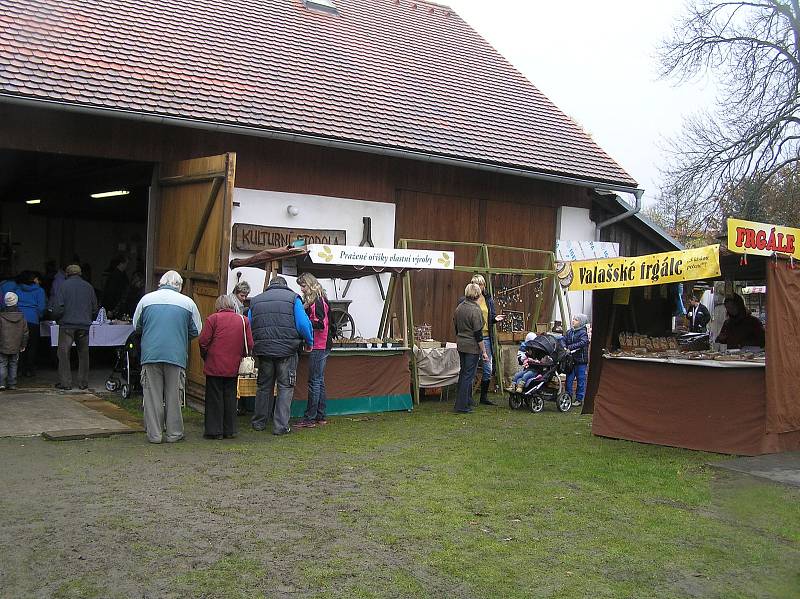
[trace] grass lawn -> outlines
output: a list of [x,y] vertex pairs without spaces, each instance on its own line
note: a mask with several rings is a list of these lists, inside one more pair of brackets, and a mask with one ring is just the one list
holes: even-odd
[[333,418],[329,426],[278,437],[250,431],[242,418],[242,434],[236,440],[212,442],[201,439],[201,416],[188,414],[186,443],[151,447],[142,434],[58,444],[36,439],[0,439],[6,467],[0,470],[0,512],[3,596],[110,597],[611,597],[800,597],[800,490],[721,473],[706,466],[724,456],[592,437],[590,416],[557,413],[550,403],[541,414],[484,407],[468,416],[450,414],[448,404],[427,402],[413,412]]

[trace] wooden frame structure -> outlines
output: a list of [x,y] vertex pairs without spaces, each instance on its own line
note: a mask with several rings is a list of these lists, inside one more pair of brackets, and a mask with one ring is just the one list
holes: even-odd
[[[432,240],[400,239],[397,247],[401,249],[408,249],[409,244],[443,248],[457,247],[476,248],[476,257],[473,264],[464,265],[454,264],[453,271],[483,274],[486,278],[486,288],[489,294],[493,295],[492,280],[491,274],[514,274],[526,276],[538,276],[552,280],[554,300],[558,302],[559,310],[563,321],[565,312],[563,293],[556,275],[555,262],[555,255],[552,251],[470,242],[456,242]],[[397,277],[402,277],[403,333],[404,343],[412,349],[411,358],[412,392],[414,404],[419,404],[419,375],[415,356],[413,350],[415,344],[411,272],[407,271],[400,274],[393,274],[390,280],[378,331],[378,337],[388,334],[392,301],[398,285]],[[539,255],[545,257],[548,268],[540,269],[533,269],[491,266],[489,254],[490,249],[507,252]],[[496,361],[495,372],[503,373],[502,355],[497,335],[493,335],[493,345],[492,350]],[[533,322],[538,323],[541,307],[545,297],[543,293],[536,301]]]

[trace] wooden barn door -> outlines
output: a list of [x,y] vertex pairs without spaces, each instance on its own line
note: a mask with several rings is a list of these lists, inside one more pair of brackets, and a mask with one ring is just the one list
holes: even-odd
[[[183,292],[194,300],[204,320],[213,310],[216,298],[227,291],[227,280],[230,245],[231,217],[235,170],[235,153],[160,164],[154,177],[149,214],[148,237],[148,291],[156,288],[160,277],[170,269],[180,273],[184,280]],[[187,393],[195,399],[203,399],[205,379],[197,341],[191,343],[187,374]]]

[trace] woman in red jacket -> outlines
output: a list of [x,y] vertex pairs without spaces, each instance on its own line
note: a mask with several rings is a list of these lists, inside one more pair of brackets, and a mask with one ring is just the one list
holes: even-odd
[[205,438],[212,439],[233,438],[237,433],[237,402],[236,397],[238,372],[241,358],[251,352],[254,344],[249,321],[237,312],[231,298],[222,294],[215,302],[215,312],[208,317],[199,338],[200,352],[204,362],[204,372],[206,376],[205,395]]

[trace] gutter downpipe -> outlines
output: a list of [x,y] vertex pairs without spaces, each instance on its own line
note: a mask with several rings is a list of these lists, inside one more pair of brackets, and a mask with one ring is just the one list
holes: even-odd
[[596,224],[595,237],[595,241],[600,241],[601,233],[602,229],[610,225],[630,217],[641,211],[641,201],[644,191],[643,189],[629,190],[635,197],[635,205],[630,209],[623,213]]
[[[94,116],[113,117],[134,121],[266,138],[394,157],[484,171],[589,188],[606,190],[635,195],[637,200],[637,208],[632,214],[638,210],[643,189],[620,185],[537,172],[515,167],[494,165],[466,159],[453,158],[419,151],[405,150],[363,143],[332,139],[306,134],[297,134],[243,125],[222,124],[204,120],[181,117],[170,117],[117,109],[98,108],[93,106],[49,100],[26,98],[0,92],[0,103],[39,108],[48,108]],[[629,216],[626,212],[605,222],[602,226]]]

